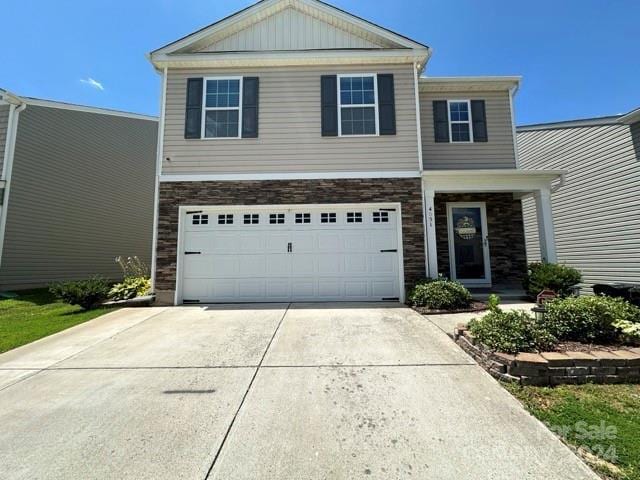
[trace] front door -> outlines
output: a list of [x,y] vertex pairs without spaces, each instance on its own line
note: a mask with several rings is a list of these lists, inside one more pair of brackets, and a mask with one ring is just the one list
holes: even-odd
[[447,204],[450,269],[451,278],[457,280],[466,285],[477,286],[491,286],[491,277],[485,202],[464,203],[456,202]]

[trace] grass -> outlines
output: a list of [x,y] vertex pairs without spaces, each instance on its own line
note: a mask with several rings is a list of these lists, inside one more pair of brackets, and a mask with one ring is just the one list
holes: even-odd
[[595,471],[605,478],[619,480],[640,480],[640,385],[569,385],[552,388],[546,387],[527,387],[511,384],[505,384],[506,388],[523,403],[528,410],[577,451]]
[[100,316],[112,310],[102,308],[88,311],[84,311],[78,306],[65,304],[58,300],[45,289],[37,289],[18,292],[18,297],[11,299],[0,299],[0,353],[10,350]]

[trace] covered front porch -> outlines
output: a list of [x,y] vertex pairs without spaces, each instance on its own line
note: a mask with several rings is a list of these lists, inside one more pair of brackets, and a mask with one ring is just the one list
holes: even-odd
[[427,270],[430,277],[435,278],[440,275],[457,280],[472,289],[519,289],[527,269],[524,227],[522,213],[522,198],[530,196],[535,199],[540,247],[544,261],[557,262],[551,205],[551,192],[562,185],[563,171],[509,169],[504,170],[424,171],[423,184],[427,249]]

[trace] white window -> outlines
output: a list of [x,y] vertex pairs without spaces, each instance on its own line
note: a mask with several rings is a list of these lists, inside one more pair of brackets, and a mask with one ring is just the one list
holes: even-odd
[[244,214],[244,224],[259,224],[259,214]]
[[272,224],[284,224],[285,222],[285,214],[283,213],[280,213],[276,214],[269,214],[269,223]]
[[336,213],[321,213],[321,223],[336,223]]
[[449,100],[448,103],[450,141],[456,143],[467,143],[472,142],[472,128],[470,102],[469,100]]
[[372,74],[365,74],[361,75],[338,75],[338,123],[340,136],[363,135],[378,135],[377,76]]
[[309,213],[296,213],[295,216],[295,222],[296,224],[307,223],[311,223],[311,214]]
[[242,77],[217,77],[213,78],[206,78],[203,90],[203,99],[202,138],[240,138],[242,91]]

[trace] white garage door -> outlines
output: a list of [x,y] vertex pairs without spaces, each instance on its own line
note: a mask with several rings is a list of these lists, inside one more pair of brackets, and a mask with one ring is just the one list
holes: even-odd
[[399,251],[399,207],[355,204],[346,206],[331,205],[259,207],[201,207],[183,210],[180,248],[178,300],[184,303],[314,301],[368,301],[397,300],[401,295],[401,271]]

